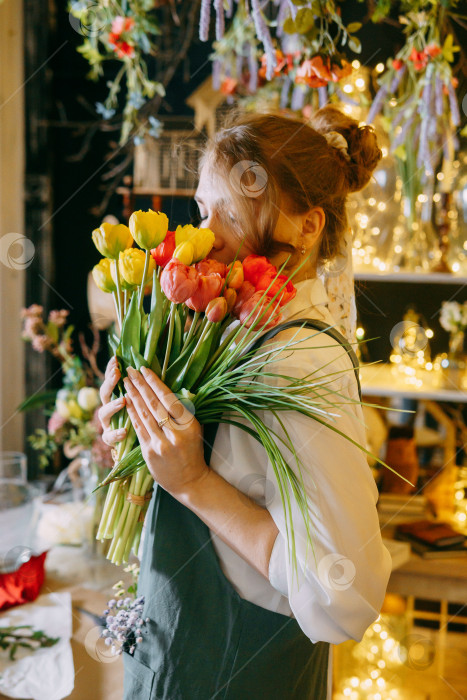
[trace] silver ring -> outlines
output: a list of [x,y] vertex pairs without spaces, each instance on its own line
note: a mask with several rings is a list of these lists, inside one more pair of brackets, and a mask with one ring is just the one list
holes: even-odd
[[157,423],[159,428],[161,428],[169,421],[169,417],[166,417]]

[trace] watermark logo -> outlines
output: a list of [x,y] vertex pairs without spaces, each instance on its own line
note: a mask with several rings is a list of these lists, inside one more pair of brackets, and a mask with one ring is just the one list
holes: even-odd
[[229,176],[230,184],[237,193],[252,198],[257,198],[265,191],[268,181],[268,177],[264,168],[254,161],[243,160],[235,164],[231,170]]
[[412,358],[416,357],[419,352],[425,349],[429,341],[426,331],[423,327],[411,321],[403,321],[396,324],[392,329],[390,335],[390,341],[393,348],[404,356]]
[[332,590],[341,591],[347,590],[353,583],[355,579],[356,573],[355,565],[351,560],[339,553],[331,553],[322,558],[318,566],[318,576],[321,582],[328,588]]
[[20,270],[27,268],[31,263],[35,254],[35,247],[32,241],[22,234],[13,232],[3,235],[0,239],[0,262],[11,269]]
[[78,33],[86,37],[93,37],[98,36],[104,32],[107,28],[107,21],[105,15],[102,11],[102,7],[98,3],[90,2],[86,0],[77,0],[71,4],[71,9],[69,13],[69,22],[73,29]]
[[412,633],[403,638],[399,643],[397,652],[402,663],[412,669],[421,671],[425,670],[432,665],[435,658],[436,652],[434,644],[429,638],[420,634]]

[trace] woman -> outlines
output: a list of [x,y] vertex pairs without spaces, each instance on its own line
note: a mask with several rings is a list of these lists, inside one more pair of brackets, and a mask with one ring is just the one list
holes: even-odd
[[[333,430],[299,414],[282,414],[282,427],[272,415],[262,416],[273,430],[288,430],[300,458],[313,526],[313,553],[307,550],[304,525],[297,507],[293,513],[299,576],[294,575],[287,548],[287,533],[275,477],[262,446],[238,427],[221,424],[213,441],[194,418],[188,423],[182,419],[183,407],[151,370],[129,371],[125,400],[148,466],[158,485],[147,513],[138,593],[145,595],[146,624],[133,657],[125,653],[125,698],[184,700],[271,698],[324,700],[329,694],[329,644],[361,638],[380,611],[390,571],[390,556],[382,544],[376,510],[377,490],[363,452]],[[309,124],[277,115],[244,115],[216,135],[202,158],[197,198],[202,224],[216,233],[211,258],[228,264],[240,248],[240,259],[251,253],[266,255],[277,267],[286,261],[289,274],[305,261],[293,279],[298,294],[284,309],[284,319],[320,319],[331,327],[338,323],[329,310],[330,302],[317,272],[339,256],[348,227],[345,210],[346,194],[365,187],[381,155],[372,128],[359,125],[331,105],[320,110]],[[323,377],[329,388],[354,401],[359,391],[348,353],[334,337],[301,329],[302,347],[284,353],[270,370],[278,374]],[[109,363],[101,393],[104,405],[100,414],[106,443],[115,444],[124,434],[110,430],[110,418],[123,404],[109,399],[119,376],[114,358]],[[366,444],[361,406],[349,403],[338,409],[337,427],[359,444]],[[275,340],[284,342],[297,328],[280,331]]]

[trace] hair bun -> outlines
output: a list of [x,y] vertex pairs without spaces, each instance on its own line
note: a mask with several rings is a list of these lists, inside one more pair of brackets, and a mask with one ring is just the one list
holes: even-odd
[[335,105],[326,105],[315,113],[310,120],[310,126],[324,136],[331,131],[336,131],[344,137],[348,145],[349,160],[343,158],[341,153],[340,157],[345,161],[346,177],[349,192],[359,191],[367,185],[373,172],[382,156],[373,127],[368,125],[359,126],[358,122],[341,111]]

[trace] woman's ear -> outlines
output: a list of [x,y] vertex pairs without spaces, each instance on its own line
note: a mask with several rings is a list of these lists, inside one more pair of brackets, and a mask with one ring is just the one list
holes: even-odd
[[315,246],[320,239],[322,233],[325,225],[326,219],[324,211],[322,207],[312,207],[303,217],[302,222],[302,232],[301,234],[304,246],[308,249]]

